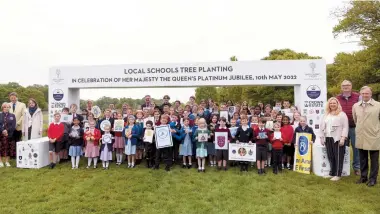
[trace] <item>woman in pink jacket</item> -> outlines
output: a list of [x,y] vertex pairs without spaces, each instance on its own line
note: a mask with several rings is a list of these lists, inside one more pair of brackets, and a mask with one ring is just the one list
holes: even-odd
[[28,103],[28,107],[25,111],[24,113],[22,131],[24,139],[24,140],[28,140],[42,137],[43,121],[43,115],[41,109],[39,108],[37,103],[35,99],[31,98]]
[[321,143],[326,146],[327,154],[331,169],[329,175],[324,178],[331,178],[332,181],[336,181],[340,180],[342,172],[343,167],[343,163],[345,151],[345,144],[348,134],[349,127],[348,124],[348,118],[346,114],[342,110],[342,108],[337,98],[333,97],[328,100],[325,113],[320,124],[321,124]]

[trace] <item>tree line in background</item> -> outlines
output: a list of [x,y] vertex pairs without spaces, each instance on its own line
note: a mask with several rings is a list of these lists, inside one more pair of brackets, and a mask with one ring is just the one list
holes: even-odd
[[[332,33],[336,37],[340,35],[360,38],[358,42],[364,49],[350,53],[338,53],[334,59],[333,63],[327,65],[327,71],[328,97],[334,96],[340,93],[340,85],[342,81],[346,79],[352,81],[354,90],[358,90],[365,85],[372,87],[373,91],[373,97],[379,100],[380,92],[380,1],[350,1],[342,8],[338,8],[331,14],[340,21],[333,29]],[[294,100],[294,87],[262,86],[236,86],[234,87],[197,87],[195,96],[198,102],[202,99],[206,99],[211,98],[216,101],[223,102],[230,100],[234,102],[249,101],[252,106],[259,101],[273,104],[275,100]],[[311,56],[306,53],[298,53],[289,49],[271,50],[268,56],[261,60],[286,60],[309,59],[319,59],[322,57],[316,56]],[[229,60],[238,61],[237,57],[233,56]]]
[[[328,97],[337,95],[340,91],[340,85],[343,80],[348,79],[353,83],[354,90],[358,90],[365,85],[372,87],[373,91],[373,97],[379,100],[380,92],[380,1],[351,1],[342,8],[338,8],[333,14],[339,22],[333,29],[332,33],[336,37],[341,35],[359,38],[358,42],[364,49],[350,53],[338,53],[334,59],[333,63],[327,65],[327,73]],[[221,102],[229,100],[236,102],[249,101],[252,106],[259,101],[266,103],[272,103],[276,100],[294,100],[294,88],[281,86],[231,86],[227,87],[198,87],[195,91],[196,100],[212,98],[214,101]],[[9,102],[8,94],[13,91],[17,92],[19,96],[19,100],[26,103],[30,97],[36,99],[42,109],[47,111],[48,91],[48,85],[35,85],[23,87],[17,83],[11,82],[7,84],[0,84],[0,102]],[[322,57],[316,56],[311,56],[306,53],[299,53],[289,49],[270,50],[269,55],[261,60],[285,60],[308,59],[319,59]],[[114,104],[119,110],[124,102],[135,109],[144,102],[144,98],[140,99],[103,97],[93,102],[102,109],[107,108],[110,103]],[[81,100],[80,109],[86,108],[86,100]],[[163,101],[153,99],[153,100],[158,106]],[[238,61],[237,57],[233,56],[229,60]]]

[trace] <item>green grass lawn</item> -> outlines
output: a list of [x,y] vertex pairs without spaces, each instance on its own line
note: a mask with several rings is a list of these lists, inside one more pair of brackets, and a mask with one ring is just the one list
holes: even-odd
[[[160,171],[154,171],[140,166],[134,169],[129,169],[111,164],[110,170],[105,171],[100,168],[96,169],[84,169],[86,159],[82,159],[79,170],[71,170],[71,163],[62,163],[52,170],[46,168],[35,170],[30,169],[4,168],[0,169],[0,180],[2,192],[0,198],[1,204],[0,213],[63,213],[68,214],[81,213],[225,213],[380,213],[380,185],[370,188],[365,185],[353,184],[358,177],[351,176],[335,183],[313,175],[305,175],[286,170],[283,174],[275,175],[270,172],[263,176],[259,176],[254,169],[247,173],[240,174],[239,168],[231,168],[226,172],[208,168],[206,173],[199,173],[194,169],[183,169],[177,166],[170,172],[164,172],[162,165]],[[10,164],[15,165],[14,161]]]

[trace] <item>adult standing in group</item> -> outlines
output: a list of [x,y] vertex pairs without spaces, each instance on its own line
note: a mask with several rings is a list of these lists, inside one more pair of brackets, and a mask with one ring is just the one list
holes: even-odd
[[327,154],[330,165],[330,171],[328,176],[325,176],[325,178],[331,178],[332,181],[336,181],[340,180],[342,173],[343,167],[343,163],[345,151],[345,143],[348,136],[349,125],[348,124],[348,119],[346,115],[342,110],[342,108],[337,98],[333,97],[328,100],[326,107],[326,110],[321,122],[320,121],[321,126],[320,130],[321,138],[320,136],[321,144],[326,146]]
[[80,114],[77,113],[78,107],[76,104],[71,104],[70,107],[70,111],[69,115],[72,115],[74,120],[75,117],[76,119],[77,117],[80,122],[81,127],[83,124],[84,117]]
[[353,105],[358,102],[359,102],[360,97],[359,93],[353,92],[352,89],[352,84],[349,80],[344,80],[341,84],[341,89],[342,93],[336,97],[338,99],[343,111],[347,115],[349,123],[349,130],[348,137],[351,143],[351,145],[353,153],[353,159],[352,166],[356,175],[360,175],[359,168],[360,170],[359,152],[355,145],[356,143],[355,128],[356,126],[353,119],[352,112]]
[[9,161],[9,157],[11,156],[15,156],[16,146],[15,147],[15,142],[13,140],[13,135],[15,130],[16,124],[16,120],[15,115],[9,112],[10,107],[12,106],[8,103],[3,103],[1,107],[2,108],[2,112],[0,114],[0,167],[4,167],[3,161],[2,158],[5,157],[5,166],[10,167]]
[[9,110],[9,113],[14,114],[16,118],[16,128],[13,134],[13,138],[14,142],[18,142],[21,141],[22,134],[23,120],[24,113],[26,109],[26,105],[25,104],[18,101],[17,93],[15,92],[13,92],[9,94],[10,103],[9,103],[11,107]]
[[91,100],[87,100],[87,107],[86,108],[88,112],[91,112],[92,110],[93,105],[93,101]]
[[41,109],[39,108],[37,103],[35,99],[31,98],[30,98],[28,103],[28,107],[26,109],[24,113],[23,120],[22,132],[24,139],[28,140],[33,139],[40,138],[42,137],[43,125],[43,115]]
[[165,95],[163,98],[163,102],[161,106],[160,107],[161,112],[163,112],[163,109],[165,105],[169,106],[170,108],[171,106],[170,102],[169,104],[170,98],[168,95]]
[[357,182],[358,184],[368,182],[368,158],[370,157],[371,161],[371,165],[368,186],[374,186],[377,181],[379,166],[380,135],[380,103],[372,99],[372,91],[370,87],[366,86],[361,88],[360,93],[362,100],[354,105],[352,111],[354,121],[356,125],[356,146],[359,150],[360,164],[361,178]]
[[151,101],[151,97],[150,95],[146,95],[144,99],[145,101],[145,103],[141,105],[141,110],[143,110],[145,108],[154,108]]

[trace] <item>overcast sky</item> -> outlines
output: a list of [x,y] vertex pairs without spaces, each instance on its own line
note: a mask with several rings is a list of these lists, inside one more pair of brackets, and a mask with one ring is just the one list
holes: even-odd
[[[358,50],[357,44],[345,43],[349,39],[343,38],[333,39],[332,28],[337,22],[330,14],[333,9],[344,4],[342,0],[245,0],[190,0],[140,0],[102,1],[90,0],[60,1],[48,0],[42,1],[0,0],[0,61],[1,83],[13,81],[25,86],[32,84],[48,84],[48,67],[63,65],[90,65],[113,64],[195,62],[220,61],[228,61],[230,56],[235,55],[241,60],[258,60],[267,55],[273,49],[289,48],[299,52],[306,52],[312,55],[321,56],[330,64],[337,52]],[[194,94],[194,88],[179,88],[168,92],[164,89],[101,89],[81,90],[81,99],[94,99],[104,96],[140,98],[149,93],[156,98],[161,98],[165,94],[169,94],[172,99],[188,100],[189,96]]]

